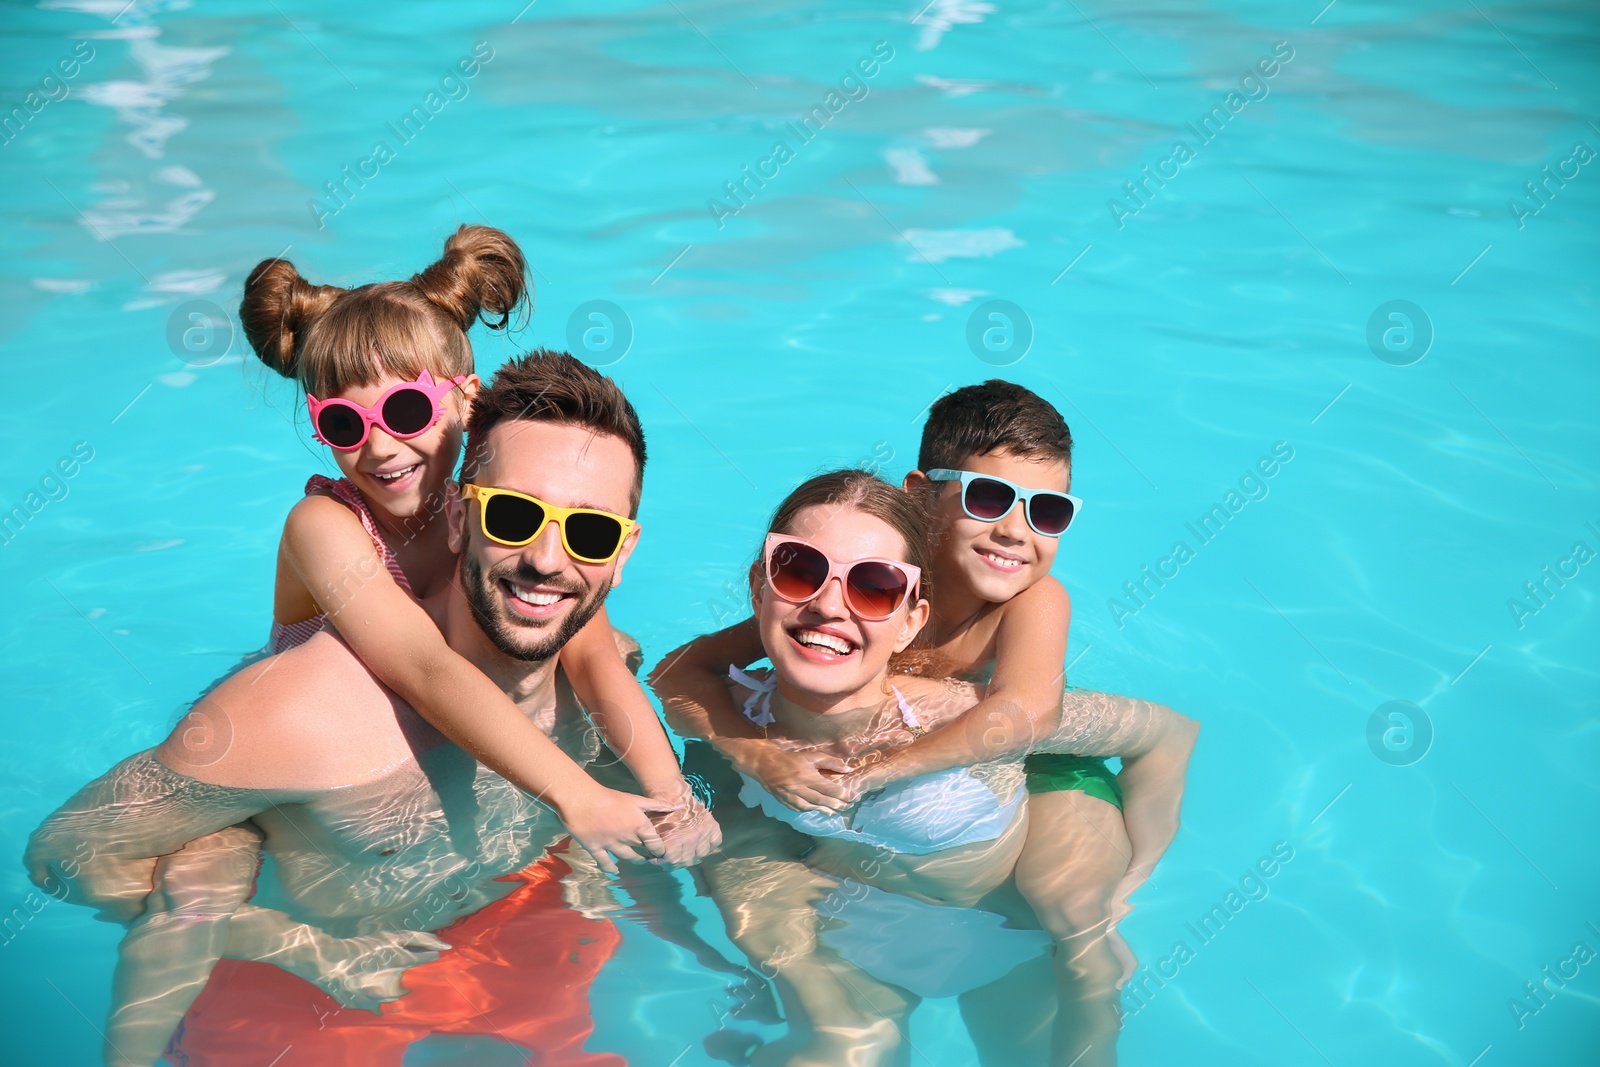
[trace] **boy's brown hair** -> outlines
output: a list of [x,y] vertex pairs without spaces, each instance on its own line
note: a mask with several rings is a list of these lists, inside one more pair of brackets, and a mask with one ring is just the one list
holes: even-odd
[[1001,452],[1021,457],[1057,459],[1071,466],[1072,440],[1069,428],[1056,408],[1033,392],[1017,384],[993,378],[981,384],[964,387],[940,398],[932,405],[921,438],[917,467],[924,472],[935,469],[959,469],[970,456]]
[[646,459],[645,439],[637,412],[616,383],[568,353],[541,348],[511,360],[498,369],[487,386],[479,390],[470,407],[463,479],[471,478],[486,457],[487,434],[501,422],[519,419],[582,426],[598,434],[615,436],[628,445],[636,462],[629,517],[636,517]]

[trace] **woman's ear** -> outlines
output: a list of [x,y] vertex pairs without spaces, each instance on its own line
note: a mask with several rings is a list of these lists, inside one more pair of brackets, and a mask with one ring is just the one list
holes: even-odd
[[481,378],[473,373],[459,388],[463,402],[469,406],[475,398],[481,387]]
[[908,611],[897,635],[894,651],[899,654],[911,645],[930,617],[931,607],[927,599],[919,599]]
[[765,587],[764,573],[760,563],[751,563],[748,576],[752,613],[759,618]]

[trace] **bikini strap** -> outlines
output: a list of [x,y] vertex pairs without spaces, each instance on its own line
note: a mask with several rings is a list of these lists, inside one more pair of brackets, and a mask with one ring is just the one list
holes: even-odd
[[904,723],[913,734],[919,736],[923,733],[924,729],[912,706],[897,687],[890,686],[896,699]]
[[742,710],[744,715],[751,723],[764,729],[776,720],[770,708],[771,697],[777,686],[776,677],[770,676],[764,680],[756,678],[731,664],[728,669],[729,678],[752,691],[745,702]]
[[[731,664],[728,669],[730,679],[752,691],[742,707],[743,715],[753,724],[764,728],[776,721],[770,706],[772,695],[777,686],[776,678],[770,674],[765,680],[756,678]],[[897,687],[891,687],[904,723],[913,734],[920,736],[924,729],[913,707]]]

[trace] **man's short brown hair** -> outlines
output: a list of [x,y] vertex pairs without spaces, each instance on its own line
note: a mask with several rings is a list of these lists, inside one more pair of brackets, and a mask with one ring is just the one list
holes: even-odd
[[487,435],[496,425],[513,419],[582,426],[596,433],[617,437],[627,444],[637,462],[630,505],[630,518],[637,514],[646,459],[645,437],[636,410],[613,380],[601,374],[568,353],[540,348],[507,362],[495,372],[489,384],[476,394],[469,413],[466,455],[462,470],[463,481],[474,476],[479,465],[487,459]]
[[920,440],[919,470],[958,469],[972,456],[998,452],[1026,458],[1041,457],[1071,463],[1072,440],[1069,428],[1056,408],[1037,394],[1017,384],[993,378],[981,384],[964,387],[938,399],[932,406]]

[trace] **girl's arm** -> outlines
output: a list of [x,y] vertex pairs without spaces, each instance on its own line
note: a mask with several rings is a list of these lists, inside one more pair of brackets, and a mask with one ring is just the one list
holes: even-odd
[[620,654],[607,612],[603,607],[561,651],[559,661],[573,689],[606,743],[627,767],[647,795],[670,805],[690,807],[694,817],[676,828],[668,857],[672,866],[691,866],[717,847],[721,839],[715,818],[694,800],[675,753],[647,696]]
[[668,722],[680,735],[709,741],[737,770],[757,780],[772,795],[795,810],[839,811],[848,805],[847,792],[839,777],[851,769],[845,762],[831,755],[787,751],[762,737],[760,731],[738,712],[725,680],[729,665],[746,667],[766,656],[754,618],[701,637],[667,655],[647,677],[660,698]]
[[495,772],[552,808],[574,837],[609,874],[617,869],[608,854],[630,859],[644,858],[637,849],[659,856],[662,842],[645,813],[670,810],[671,805],[604,788],[596,783],[512,702],[489,678],[452,649],[423,607],[395,583],[362,526],[350,510],[332,498],[313,494],[294,506],[285,525],[282,558],[371,672],[450,739]]
[[1048,576],[1006,603],[995,636],[995,665],[992,682],[985,688],[983,699],[949,723],[896,750],[887,757],[850,777],[858,795],[882,787],[893,781],[1023,753],[1057,731],[1060,723],[1066,646],[1071,607],[1067,593],[1058,581]]

